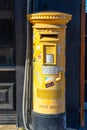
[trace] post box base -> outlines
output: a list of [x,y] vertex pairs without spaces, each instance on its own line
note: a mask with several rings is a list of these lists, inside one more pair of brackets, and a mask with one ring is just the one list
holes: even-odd
[[45,115],[39,114],[32,112],[32,126],[33,130],[65,130],[66,128],[66,117],[65,113],[56,115]]

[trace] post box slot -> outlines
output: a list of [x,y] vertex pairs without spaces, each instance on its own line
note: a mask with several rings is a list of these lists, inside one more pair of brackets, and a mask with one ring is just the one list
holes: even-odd
[[40,37],[40,39],[46,38],[47,39],[58,39],[58,34],[41,34]]

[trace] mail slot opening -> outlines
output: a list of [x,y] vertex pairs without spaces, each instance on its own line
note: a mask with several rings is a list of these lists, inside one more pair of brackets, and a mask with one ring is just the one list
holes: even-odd
[[46,38],[48,39],[52,38],[50,39],[58,39],[58,34],[41,34],[40,37],[40,39]]

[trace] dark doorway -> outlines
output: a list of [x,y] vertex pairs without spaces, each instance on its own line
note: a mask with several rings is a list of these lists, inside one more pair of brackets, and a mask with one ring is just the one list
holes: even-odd
[[16,123],[16,92],[15,75],[15,67],[16,63],[15,56],[16,56],[15,51],[16,48],[15,43],[15,28],[14,7],[14,0],[0,0],[0,124]]

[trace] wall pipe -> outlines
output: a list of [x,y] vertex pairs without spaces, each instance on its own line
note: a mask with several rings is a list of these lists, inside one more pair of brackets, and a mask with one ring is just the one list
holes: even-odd
[[[31,69],[32,65],[32,32],[31,34],[32,30],[31,25],[27,20],[27,37],[26,52],[26,57],[25,66],[24,81],[23,96],[22,110],[23,120],[24,126],[26,130],[31,130],[30,126],[29,126],[31,119],[31,114],[32,106],[31,104],[32,100],[31,102],[32,98],[32,88],[31,79],[32,81],[31,77],[32,77],[31,71],[32,67]],[[32,13],[33,11],[33,0],[27,0],[27,14]]]

